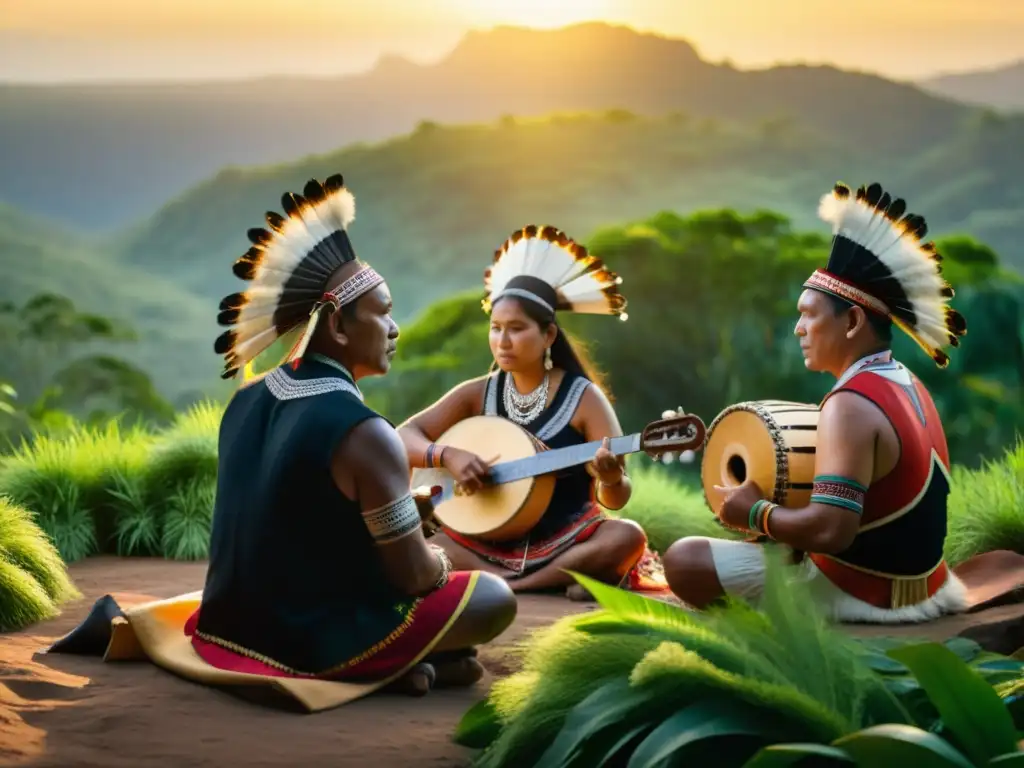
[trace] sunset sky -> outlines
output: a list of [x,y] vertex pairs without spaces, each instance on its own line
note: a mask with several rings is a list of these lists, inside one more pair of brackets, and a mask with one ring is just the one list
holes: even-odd
[[382,54],[395,53],[423,63],[439,60],[468,29],[504,24],[547,27],[600,19],[692,41],[704,57],[716,62],[727,57],[740,67],[795,61],[826,62],[903,77],[993,66],[1024,58],[1024,0],[860,0],[851,3],[828,0],[495,0],[0,0],[0,80],[232,78],[268,74],[330,74],[366,70]]

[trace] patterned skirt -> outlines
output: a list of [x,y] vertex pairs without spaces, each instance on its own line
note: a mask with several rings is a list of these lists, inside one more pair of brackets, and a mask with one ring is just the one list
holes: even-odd
[[[557,531],[540,539],[527,538],[505,542],[491,542],[465,537],[441,525],[441,530],[455,542],[490,562],[513,571],[522,577],[543,567],[574,546],[588,540],[605,521],[613,519],[594,501],[585,507],[583,512]],[[660,561],[656,553],[645,547],[644,554],[617,586],[628,591],[662,593],[669,590]]]
[[447,633],[464,610],[478,583],[479,572],[454,571],[445,586],[420,599],[411,600],[403,623],[386,638],[354,657],[343,661],[327,670],[315,673],[297,671],[266,657],[219,638],[202,635],[196,631],[199,615],[198,609],[186,622],[184,630],[197,654],[208,664],[219,669],[258,675],[351,681],[380,680],[399,676],[424,659]]

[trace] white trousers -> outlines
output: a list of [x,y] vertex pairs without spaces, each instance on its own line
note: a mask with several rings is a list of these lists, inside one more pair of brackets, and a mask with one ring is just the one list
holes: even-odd
[[[892,609],[881,609],[849,595],[834,584],[806,557],[800,564],[793,566],[793,578],[807,583],[816,602],[831,621],[842,622],[897,624],[931,621],[943,615],[961,613],[967,609],[967,591],[965,585],[950,570],[948,580],[933,596],[918,604]],[[751,543],[708,538],[718,578],[727,593],[743,598],[756,605],[763,591],[766,567],[763,545]]]

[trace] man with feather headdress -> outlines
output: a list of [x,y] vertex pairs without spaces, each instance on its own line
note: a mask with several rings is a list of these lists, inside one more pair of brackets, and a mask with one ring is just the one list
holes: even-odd
[[233,377],[280,337],[292,332],[302,334],[283,364],[242,384],[225,409],[219,435],[218,479],[207,576],[200,609],[189,624],[193,649],[208,663],[219,668],[262,675],[384,682],[401,679],[421,694],[436,682],[472,683],[483,673],[471,649],[504,631],[515,616],[515,598],[503,580],[482,572],[454,570],[443,549],[427,543],[422,527],[430,502],[418,502],[411,495],[405,450],[393,426],[364,403],[358,382],[365,377],[387,373],[400,331],[391,316],[391,299],[384,278],[357,258],[347,231],[355,212],[355,200],[338,174],[321,183],[311,179],[300,194],[283,195],[284,215],[267,213],[267,227],[248,231],[253,247],[234,264],[235,275],[250,282],[249,289],[223,299],[218,322],[231,327],[216,340],[215,350],[226,358],[224,378]]
[[[807,555],[799,564],[833,619],[885,623],[925,621],[966,609],[966,588],[943,560],[949,489],[949,457],[945,435],[933,400],[918,378],[891,356],[892,326],[904,331],[942,368],[949,363],[944,347],[958,345],[967,328],[963,317],[946,304],[954,290],[941,278],[940,258],[931,242],[923,242],[927,223],[875,183],[855,191],[840,183],[820,201],[819,215],[834,228],[828,266],[812,273],[798,302],[799,319],[795,328],[808,370],[831,373],[838,380],[821,404],[818,424],[814,482],[809,506],[801,509],[784,509],[749,480],[736,488],[715,488],[725,496],[719,516],[725,526],[751,532]],[[756,599],[763,587],[764,557],[761,544],[691,537],[676,542],[664,556],[666,575],[676,595],[699,608],[727,593]]]

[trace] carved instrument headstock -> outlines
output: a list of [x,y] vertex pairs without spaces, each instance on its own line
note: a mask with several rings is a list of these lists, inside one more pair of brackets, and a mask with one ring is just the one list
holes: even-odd
[[652,422],[646,426],[641,435],[641,448],[651,458],[687,451],[696,451],[702,447],[706,434],[706,427],[698,415],[686,413],[680,408],[674,411],[664,411],[660,420]]

